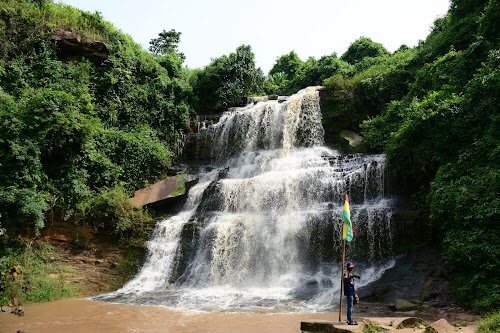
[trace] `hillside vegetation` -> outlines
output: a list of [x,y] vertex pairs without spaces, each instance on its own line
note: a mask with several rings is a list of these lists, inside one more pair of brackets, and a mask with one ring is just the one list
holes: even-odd
[[[68,6],[42,1],[8,1],[0,3],[0,210],[3,226],[10,230],[38,232],[45,224],[47,213],[75,222],[84,222],[87,215],[94,217],[89,222],[96,228],[105,228],[117,233],[125,227],[110,224],[114,221],[106,211],[93,211],[100,206],[92,204],[100,197],[105,200],[109,191],[126,193],[160,176],[171,163],[189,121],[189,107],[186,101],[190,92],[187,76],[182,66],[182,59],[174,54],[155,56],[145,51],[127,36],[102,19],[100,15],[83,12]],[[110,51],[108,59],[102,63],[83,58],[78,61],[65,63],[59,60],[53,37],[56,28],[80,33],[82,37],[105,41]]]

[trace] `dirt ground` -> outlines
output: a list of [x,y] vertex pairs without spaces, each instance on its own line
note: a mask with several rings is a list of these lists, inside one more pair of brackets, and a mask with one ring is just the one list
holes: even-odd
[[125,250],[114,244],[101,235],[95,232],[90,228],[70,225],[63,223],[54,225],[50,225],[45,228],[42,235],[44,241],[49,243],[55,248],[54,255],[51,259],[52,264],[56,266],[63,266],[74,269],[76,273],[66,279],[66,283],[78,285],[81,291],[80,296],[89,296],[112,290],[117,287],[122,283],[124,278],[123,273],[120,269],[120,262],[124,256]]

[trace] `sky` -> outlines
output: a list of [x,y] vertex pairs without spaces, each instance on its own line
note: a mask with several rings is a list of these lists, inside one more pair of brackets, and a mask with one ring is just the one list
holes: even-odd
[[257,65],[267,73],[272,67],[278,57],[293,50],[304,60],[311,56],[317,58],[335,52],[340,56],[354,40],[361,36],[369,37],[383,44],[391,53],[403,44],[413,46],[428,35],[435,19],[444,15],[448,10],[449,0],[255,0],[249,1],[237,0],[59,0],[58,1],[92,12],[97,11],[118,28],[129,35],[146,49],[151,39],[156,37],[163,30],[174,29],[182,33],[179,49],[186,55],[186,65],[191,68],[204,67],[212,59],[234,51],[240,44],[250,44],[255,54]]

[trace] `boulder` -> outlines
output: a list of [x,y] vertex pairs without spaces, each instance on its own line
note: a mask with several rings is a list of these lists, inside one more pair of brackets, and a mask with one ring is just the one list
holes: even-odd
[[255,104],[259,102],[265,102],[269,100],[269,96],[265,95],[267,96],[253,96],[247,97],[247,103],[251,103]]
[[416,307],[414,304],[406,300],[402,299],[396,299],[395,303],[395,307],[396,311],[410,311],[415,309]]
[[409,328],[425,328],[427,325],[423,319],[415,317],[408,317],[400,322],[397,326],[396,328],[398,329]]
[[363,141],[363,137],[362,137],[358,134],[352,131],[348,130],[342,130],[340,134],[342,137],[348,141],[350,146],[355,147],[359,146]]
[[170,198],[184,195],[187,190],[186,184],[196,179],[189,175],[178,175],[171,177],[167,177],[163,180],[139,190],[135,191],[134,196],[131,200],[131,203],[135,206],[139,207],[151,204]]
[[446,319],[442,318],[432,323],[428,326],[426,327],[425,332],[428,333],[450,333],[458,331],[458,328],[457,328],[449,323]]
[[300,328],[302,333],[361,333],[365,326],[364,322],[357,325],[348,325],[343,323],[333,322],[322,320],[314,319],[312,320],[307,320],[301,321],[301,325]]
[[11,309],[11,313],[19,316],[24,316],[24,309],[22,307],[18,306],[16,306],[12,311]]
[[[449,287],[449,283],[445,281],[444,274],[440,268],[442,263],[439,253],[432,250],[422,248],[397,257],[395,266],[385,271],[381,278],[365,286],[359,288],[360,295],[363,295],[363,300],[369,302],[379,302],[383,303],[394,304],[396,299],[417,300],[421,301],[433,306],[447,306],[452,305]],[[397,231],[394,240],[396,242],[403,242],[406,232],[413,227],[408,224],[410,222],[401,222],[401,225],[395,228],[402,228]],[[404,215],[400,212],[396,212],[397,216],[393,217],[399,221],[406,221],[414,218],[413,214],[406,216],[407,211]]]

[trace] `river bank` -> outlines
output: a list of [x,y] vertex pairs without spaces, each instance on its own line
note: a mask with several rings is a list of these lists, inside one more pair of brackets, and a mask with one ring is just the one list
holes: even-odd
[[[174,332],[179,333],[202,332],[222,333],[233,332],[299,332],[300,321],[313,319],[318,320],[337,321],[339,312],[303,313],[290,313],[272,312],[268,309],[255,309],[251,312],[205,312],[181,310],[163,307],[114,304],[79,298],[73,298],[48,303],[30,304],[24,306],[25,316],[21,317],[5,313],[0,313],[0,333],[8,333],[21,331],[26,333],[35,332],[105,332],[109,333],[120,332]],[[461,313],[448,313],[444,316],[451,323],[461,326],[460,332],[473,332],[471,324],[478,318]],[[355,317],[379,316],[401,316],[401,313],[389,313],[382,305],[372,304],[359,307]],[[423,318],[429,322],[435,321],[443,315],[428,315]]]

